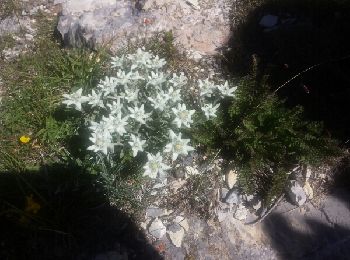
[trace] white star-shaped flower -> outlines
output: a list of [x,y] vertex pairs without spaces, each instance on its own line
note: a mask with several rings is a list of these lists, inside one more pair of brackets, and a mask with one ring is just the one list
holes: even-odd
[[133,102],[138,101],[138,95],[139,91],[137,90],[126,89],[125,92],[124,94],[123,92],[123,96],[129,103]]
[[177,87],[181,87],[187,84],[188,79],[184,74],[182,71],[178,77],[177,74],[173,73],[173,77],[168,81],[173,84],[173,86]]
[[93,90],[92,89],[92,93],[88,95],[88,101],[89,99],[88,104],[89,104],[93,107],[99,107],[103,108],[105,107],[103,101],[102,97],[101,99],[102,93],[97,93]]
[[221,93],[223,96],[227,96],[234,97],[234,93],[237,89],[237,86],[230,88],[227,81],[224,81],[226,82],[222,85],[219,85],[218,88]]
[[116,79],[117,83],[123,86],[126,86],[132,82],[132,79],[133,73],[131,72],[126,73],[126,72],[122,70],[118,70],[117,74],[117,78]]
[[63,94],[63,96],[65,99],[62,103],[67,105],[68,106],[73,106],[76,110],[81,111],[82,107],[82,104],[88,101],[88,97],[82,95],[82,87],[75,92],[71,94]]
[[127,116],[123,118],[121,113],[119,113],[115,115],[111,115],[108,117],[103,117],[102,120],[106,122],[106,126],[108,130],[111,134],[114,133],[116,133],[120,135],[121,136],[125,133],[127,132],[125,127],[129,124],[128,123],[127,121],[129,117]]
[[166,79],[163,73],[164,72],[155,72],[151,71],[151,75],[148,76],[148,81],[147,85],[159,86],[166,81]]
[[168,101],[170,97],[170,96],[166,94],[162,91],[160,91],[156,96],[155,98],[148,97],[148,100],[150,100],[154,109],[160,109],[158,110],[163,111],[167,106]]
[[203,81],[202,80],[198,80],[200,91],[200,96],[207,96],[211,97],[211,96],[216,88],[215,84],[207,79]]
[[214,118],[218,115],[216,115],[217,110],[220,105],[221,104],[218,104],[214,106],[212,105],[214,104],[206,104],[201,108],[205,115],[208,120],[212,117],[213,118]]
[[163,157],[158,152],[156,155],[148,154],[147,153],[148,161],[144,167],[145,171],[143,175],[145,176],[149,176],[151,178],[156,178],[158,174],[161,175],[162,175],[166,172],[165,171],[170,169],[171,167],[163,163]]
[[147,68],[152,69],[158,70],[159,69],[163,68],[166,63],[165,59],[159,58],[159,56],[157,55],[152,59],[148,60],[147,64],[146,65]]
[[91,137],[88,139],[94,144],[90,146],[86,149],[96,152],[98,152],[100,151],[106,155],[107,155],[108,151],[109,150],[113,150],[112,138],[110,134],[106,131],[96,131],[98,132],[93,132]]
[[171,129],[170,131],[170,136],[171,142],[168,144],[166,146],[164,151],[167,152],[172,153],[172,159],[173,161],[176,160],[179,155],[187,155],[189,151],[193,151],[195,149],[187,144],[191,141],[188,139],[182,139],[181,136],[183,134],[179,133],[177,136]]
[[110,67],[114,68],[119,67],[123,67],[125,60],[125,56],[123,55],[120,57],[112,57],[111,65],[113,65]]
[[119,97],[117,97],[117,102],[113,101],[111,104],[107,104],[107,105],[110,109],[110,113],[113,114],[117,114],[121,113],[121,109],[122,111],[123,106],[120,101],[122,99]]
[[183,125],[187,127],[190,127],[190,125],[193,121],[191,117],[195,112],[195,110],[187,110],[186,105],[184,104],[178,104],[177,108],[172,108],[172,110],[175,116],[176,116],[173,122],[177,125],[178,129],[179,128]]
[[113,94],[115,93],[115,89],[117,85],[117,79],[114,77],[108,77],[106,76],[104,80],[101,80],[98,86],[103,91],[105,95]]
[[130,139],[131,137],[131,141],[129,142],[127,143],[129,143],[131,147],[133,152],[133,156],[135,157],[139,151],[143,152],[143,147],[146,142],[145,140],[141,140],[139,136],[134,136],[136,135],[131,134]]
[[139,107],[135,106],[134,108],[128,108],[130,112],[131,112],[130,117],[134,119],[138,122],[142,124],[144,124],[146,123],[146,119],[149,118],[151,113],[145,113],[144,106],[144,104],[143,104]]
[[174,103],[178,102],[176,101],[180,101],[182,100],[181,97],[181,93],[180,95],[181,90],[179,89],[175,89],[171,86],[168,91],[167,96],[168,96],[168,100],[169,100]]

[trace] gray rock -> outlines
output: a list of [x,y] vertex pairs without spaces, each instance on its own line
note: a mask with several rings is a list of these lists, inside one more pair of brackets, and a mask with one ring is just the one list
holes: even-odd
[[229,191],[224,201],[225,203],[232,204],[239,204],[241,200],[240,197],[240,195],[238,191],[239,190],[233,189]]
[[[136,41],[142,38],[149,37],[160,31],[172,31],[177,45],[182,46],[187,50],[191,50],[196,53],[195,58],[200,60],[203,55],[210,55],[218,53],[218,49],[226,43],[230,35],[230,17],[229,19],[230,5],[224,0],[219,0],[201,7],[201,10],[195,10],[184,0],[179,1],[161,0],[146,1],[145,5],[148,5],[148,10],[141,13],[138,11],[143,7],[134,6],[134,1],[124,0],[103,0],[99,1],[89,0],[68,0],[62,4],[62,15],[59,19],[57,28],[64,41],[65,45],[78,47],[85,46],[94,48],[108,44],[113,51],[127,45],[131,41]],[[190,0],[193,6],[197,6],[196,1]]]
[[146,209],[146,217],[154,218],[166,215],[170,214],[168,210],[159,208],[154,206],[151,206]]
[[185,233],[184,229],[177,223],[171,224],[173,225],[168,226],[167,231],[168,236],[171,242],[177,247],[181,247],[181,246]]
[[287,188],[287,192],[288,196],[292,203],[299,206],[303,205],[306,201],[307,197],[304,190],[298,182],[294,180],[291,180]]
[[150,225],[148,229],[148,232],[153,236],[158,239],[162,238],[166,233],[166,228],[163,223],[162,221],[157,218],[155,218]]

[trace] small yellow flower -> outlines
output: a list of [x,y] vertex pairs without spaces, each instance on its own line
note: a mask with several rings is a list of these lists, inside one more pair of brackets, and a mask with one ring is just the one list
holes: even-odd
[[19,140],[20,140],[20,142],[24,144],[28,143],[28,142],[32,139],[28,136],[22,135],[24,136],[21,136]]

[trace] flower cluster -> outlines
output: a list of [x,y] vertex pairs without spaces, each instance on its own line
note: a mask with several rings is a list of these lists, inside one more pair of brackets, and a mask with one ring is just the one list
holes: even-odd
[[[106,155],[114,152],[117,145],[125,150],[129,150],[135,158],[139,153],[146,152],[148,160],[144,167],[144,174],[152,178],[162,175],[170,168],[169,163],[175,161],[180,155],[186,155],[195,148],[189,146],[190,140],[182,138],[181,129],[190,128],[193,123],[193,114],[202,112],[208,120],[216,116],[219,105],[207,101],[214,96],[234,96],[235,88],[229,88],[228,83],[217,85],[207,79],[203,81],[198,81],[200,104],[200,110],[191,109],[189,104],[185,104],[186,87],[188,80],[184,73],[170,75],[163,71],[167,61],[143,49],[138,49],[136,53],[112,58],[111,65],[113,76],[107,76],[99,82],[97,88],[83,96],[84,89],[80,88],[72,94],[65,94],[63,104],[85,113],[84,109],[93,110],[93,115],[88,118],[91,133],[90,140],[91,144],[87,149],[97,153],[102,153]],[[168,130],[168,143],[162,150],[155,154],[148,153],[149,123],[153,121],[155,116],[160,117],[172,126]]]

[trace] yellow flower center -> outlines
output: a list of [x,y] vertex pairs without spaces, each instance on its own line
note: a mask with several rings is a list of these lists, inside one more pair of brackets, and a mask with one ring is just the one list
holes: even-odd
[[188,116],[188,111],[182,111],[179,113],[179,117],[183,120],[186,120]]

